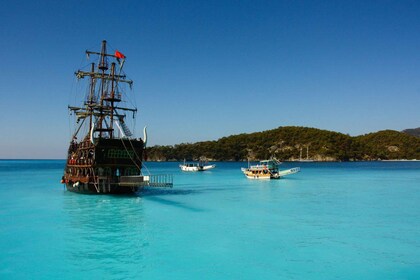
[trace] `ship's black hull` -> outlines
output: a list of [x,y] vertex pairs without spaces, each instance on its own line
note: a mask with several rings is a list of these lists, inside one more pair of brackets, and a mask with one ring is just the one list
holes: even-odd
[[66,186],[67,190],[72,192],[84,194],[128,194],[138,192],[142,187],[141,183],[131,182],[126,185],[122,179],[132,176],[137,176],[141,175],[142,160],[144,145],[142,140],[138,139],[98,139],[95,144],[91,143],[89,138],[85,138],[81,143],[72,143],[69,149],[68,158],[62,181]]
[[143,187],[123,187],[114,185],[106,186],[96,186],[95,188],[95,185],[91,183],[78,183],[73,184],[67,183],[66,185],[66,189],[71,192],[82,194],[132,194],[138,192]]

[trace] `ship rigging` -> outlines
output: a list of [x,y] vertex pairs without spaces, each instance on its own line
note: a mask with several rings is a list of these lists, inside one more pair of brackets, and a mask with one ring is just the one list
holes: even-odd
[[146,128],[144,128],[144,139],[134,137],[126,122],[127,113],[132,113],[134,119],[137,112],[137,107],[119,106],[124,100],[123,85],[127,85],[131,88],[133,83],[122,70],[127,57],[117,50],[112,54],[107,53],[107,41],[102,42],[101,52],[86,51],[87,57],[98,56],[97,64],[91,62],[90,71],[79,70],[74,73],[78,80],[88,80],[87,92],[82,106],[68,106],[69,110],[75,115],[77,126],[72,136],[68,151],[67,162],[62,180],[69,191],[81,193],[130,193],[135,192],[145,186],[172,187],[172,175],[143,175],[142,170],[143,158],[147,140]]

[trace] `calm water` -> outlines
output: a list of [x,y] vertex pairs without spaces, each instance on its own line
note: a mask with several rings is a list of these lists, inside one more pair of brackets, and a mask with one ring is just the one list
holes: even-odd
[[153,173],[174,173],[175,188],[168,190],[148,190],[133,196],[103,196],[73,194],[64,190],[60,183],[64,161],[19,161],[1,160],[0,168],[0,279],[230,279],[420,279],[420,162],[346,163],[284,163],[283,168],[301,166],[302,172],[281,180],[257,181],[246,179],[239,170],[247,163],[217,163],[217,168],[207,173],[181,173],[177,163],[148,163],[147,167]]

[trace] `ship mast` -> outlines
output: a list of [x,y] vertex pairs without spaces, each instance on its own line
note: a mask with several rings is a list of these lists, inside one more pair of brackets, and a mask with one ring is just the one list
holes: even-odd
[[100,57],[100,63],[98,67],[98,68],[101,72],[101,79],[100,100],[100,113],[98,125],[98,131],[100,132],[99,137],[102,138],[103,128],[104,115],[103,112],[104,100],[105,94],[104,90],[105,84],[105,71],[108,70],[108,67],[105,55],[106,53],[106,41],[104,40],[103,39]]
[[[93,76],[94,75],[91,75],[90,84],[89,94],[88,105],[87,103],[88,107],[89,113],[88,111],[89,117],[89,131],[91,131],[93,123],[93,113],[92,115],[94,102],[95,94],[95,87],[96,81]],[[93,62],[91,65],[91,73],[94,73],[95,65]]]
[[115,99],[115,89],[114,91],[115,83],[114,77],[115,73],[115,63],[112,63],[111,66],[111,91],[110,98],[108,99],[111,105],[110,120],[110,138],[113,138],[113,130],[114,112],[115,108],[114,106],[114,102],[118,100]]
[[[89,131],[95,132],[99,132],[98,138],[115,138],[114,127],[114,121],[124,123],[125,114],[121,114],[116,110],[136,112],[137,108],[129,108],[119,107],[115,104],[121,101],[121,95],[118,91],[118,83],[126,83],[132,86],[133,81],[125,78],[127,77],[121,72],[123,64],[119,64],[121,70],[116,75],[116,63],[112,61],[110,71],[108,71],[108,58],[116,59],[119,63],[120,56],[117,56],[117,52],[115,54],[107,54],[106,40],[102,40],[101,53],[86,50],[87,56],[94,55],[99,55],[99,61],[95,70],[95,63],[91,63],[91,69],[89,72],[78,70],[75,74],[78,79],[82,79],[87,76],[90,77],[90,81],[89,90],[85,107],[77,107],[69,106],[70,111],[74,111],[79,120],[89,117]],[[99,85],[96,93],[96,87],[98,81]],[[79,128],[74,136],[79,132]]]

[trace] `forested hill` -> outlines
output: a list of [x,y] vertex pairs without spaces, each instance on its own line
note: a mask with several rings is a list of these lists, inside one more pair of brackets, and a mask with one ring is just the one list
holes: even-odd
[[401,132],[414,136],[419,137],[420,137],[420,127],[418,128],[410,129],[406,129]]
[[306,158],[308,150],[310,159],[321,161],[343,161],[389,159],[420,159],[420,138],[415,137],[398,131],[386,130],[355,137],[335,132],[313,128],[288,126],[265,131],[247,134],[240,134],[222,138],[218,140],[193,143],[185,143],[172,146],[155,146],[147,148],[147,155],[149,161],[188,160],[197,160],[201,157],[205,157],[209,160],[222,161],[237,161],[266,159],[273,156],[282,161],[297,160],[302,153],[302,158]]

